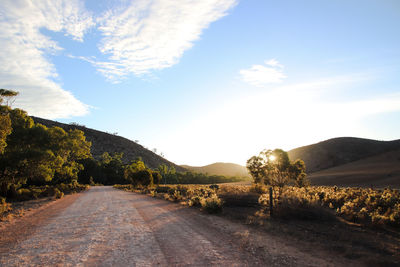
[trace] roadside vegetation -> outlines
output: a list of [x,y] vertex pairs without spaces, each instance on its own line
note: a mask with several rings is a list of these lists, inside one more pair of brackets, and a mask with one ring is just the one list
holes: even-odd
[[[400,228],[400,194],[398,190],[386,189],[340,188],[336,187],[310,186],[305,173],[306,169],[303,161],[299,160],[292,162],[285,151],[278,149],[274,150],[266,150],[248,160],[247,167],[254,180],[254,184],[250,186],[242,186],[225,184],[198,185],[193,184],[167,185],[160,186],[156,183],[138,183],[134,177],[128,185],[114,185],[120,189],[148,194],[154,197],[162,198],[170,201],[179,202],[185,205],[199,207],[208,212],[213,213],[221,212],[224,207],[240,207],[255,211],[256,217],[268,220],[274,218],[295,220],[332,221],[341,220],[366,226],[377,227],[389,227]],[[171,172],[167,167],[160,170],[161,177]]]
[[77,183],[79,173],[84,167],[78,162],[90,157],[90,142],[87,142],[82,131],[76,130],[65,131],[58,127],[48,127],[35,123],[22,109],[12,109],[10,106],[18,93],[12,90],[0,89],[0,211],[0,215],[11,210],[13,205],[8,202],[23,201],[46,197],[60,198],[65,194],[77,192],[87,189],[88,186]]

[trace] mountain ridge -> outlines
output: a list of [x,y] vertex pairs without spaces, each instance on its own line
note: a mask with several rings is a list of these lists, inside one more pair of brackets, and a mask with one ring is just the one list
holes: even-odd
[[123,137],[93,129],[85,127],[85,126],[72,123],[68,124],[42,118],[31,116],[35,123],[39,123],[49,127],[57,126],[65,130],[76,129],[83,131],[85,134],[86,139],[92,143],[91,151],[92,155],[95,159],[100,159],[103,153],[107,152],[110,154],[119,153],[123,153],[122,161],[127,164],[139,157],[141,157],[147,166],[154,169],[163,164],[174,167],[178,171],[187,171],[184,168],[164,158],[145,148],[141,145],[133,141]]
[[301,159],[306,163],[307,173],[311,173],[322,170],[345,164],[358,160],[376,155],[398,149],[400,149],[400,139],[389,141],[381,141],[369,139],[352,137],[339,137],[330,139],[313,144],[296,148],[289,151],[288,152],[290,160]]

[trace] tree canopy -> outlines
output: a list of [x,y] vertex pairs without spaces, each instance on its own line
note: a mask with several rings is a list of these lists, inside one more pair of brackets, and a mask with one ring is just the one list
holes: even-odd
[[288,153],[279,148],[274,150],[265,150],[260,152],[258,156],[254,156],[249,159],[246,166],[254,180],[255,183],[263,183],[267,185],[277,186],[281,187],[291,183],[300,187],[308,185],[308,181],[306,177],[306,168],[304,162],[299,159],[293,162],[289,160]]
[[10,106],[10,102],[12,102],[12,99],[18,95],[20,93],[15,91],[6,89],[0,89],[0,104],[2,104],[5,98],[6,102],[6,105],[9,106]]
[[[9,113],[9,106],[8,108],[10,98],[15,97],[19,93],[14,91],[5,89],[0,89],[0,142],[0,153],[1,155],[4,151],[5,147],[7,146],[6,140],[7,136],[11,133],[12,130],[11,125],[11,120],[8,113]],[[2,105],[5,98],[6,100],[6,104],[5,106],[1,105],[1,103]]]
[[60,183],[69,183],[78,179],[78,172],[83,169],[83,165],[78,162],[89,157],[90,157],[90,142],[87,142],[82,131],[76,130],[65,131],[61,128],[57,127],[46,128],[48,127],[36,123],[28,116],[26,112],[20,109],[12,109],[6,106],[2,106],[2,111],[6,112],[9,119],[12,132],[6,136],[3,153],[0,157],[0,184],[2,184],[3,193],[8,184],[34,184],[39,185],[51,182]]

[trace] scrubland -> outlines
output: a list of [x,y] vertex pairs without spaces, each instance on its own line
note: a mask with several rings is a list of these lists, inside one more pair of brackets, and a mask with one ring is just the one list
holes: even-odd
[[[323,220],[338,217],[348,222],[361,224],[366,226],[383,227],[388,226],[396,228],[400,228],[400,194],[398,190],[388,188],[382,189],[344,188],[318,186],[302,187],[286,186],[273,188],[273,216],[280,218],[287,218],[317,220]],[[224,205],[249,206],[259,206],[264,214],[269,217],[270,198],[268,192],[269,187],[258,185],[249,186],[227,185],[176,185],[149,187],[134,187],[130,185],[118,185],[114,187],[130,191],[147,193],[153,196],[163,197],[167,200],[178,202],[192,206],[198,206],[211,213],[221,211]]]
[[334,187],[312,186],[300,188],[291,186],[280,187],[273,187],[273,213],[270,212],[269,186],[255,185],[250,186],[225,184],[227,185],[175,185],[148,187],[134,187],[130,185],[116,185],[115,187],[123,190],[146,194],[153,197],[161,198],[193,207],[198,207],[205,212],[217,214],[235,221],[249,225],[278,236],[285,236],[298,241],[300,246],[310,249],[314,246],[333,251],[339,255],[356,261],[369,262],[373,265],[400,264],[400,192],[389,188],[383,189],[342,188]]

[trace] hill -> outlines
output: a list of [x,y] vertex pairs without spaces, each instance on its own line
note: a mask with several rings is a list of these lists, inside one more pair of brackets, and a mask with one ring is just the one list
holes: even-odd
[[210,175],[236,176],[241,177],[250,177],[246,168],[246,167],[237,164],[231,163],[227,163],[217,162],[219,163],[215,163],[208,165],[200,167],[197,167],[185,165],[180,166],[191,171],[201,173],[206,173]]
[[365,158],[395,150],[400,149],[400,140],[388,141],[378,141],[374,140],[350,137],[342,137],[328,140],[314,144],[297,148],[289,151],[289,156],[291,160],[294,160],[300,158],[306,163],[307,169],[307,173],[313,173],[322,170],[335,167]]
[[396,188],[400,188],[400,149],[383,153],[370,157],[342,165],[324,170],[313,173],[309,176],[310,180],[313,185],[326,185],[330,186],[335,185],[339,186],[384,187],[390,186]]
[[50,120],[40,118],[32,116],[32,119],[37,123],[50,127],[56,126],[65,129],[63,130],[78,129],[84,132],[87,140],[92,143],[91,151],[94,158],[99,160],[104,152],[108,152],[110,154],[119,153],[123,152],[123,157],[122,159],[125,164],[130,162],[140,156],[147,166],[151,168],[157,168],[160,164],[165,164],[169,166],[174,166],[177,171],[185,171],[185,169],[169,161],[136,143],[126,138],[92,129],[86,127],[81,125],[73,124],[66,124]]

